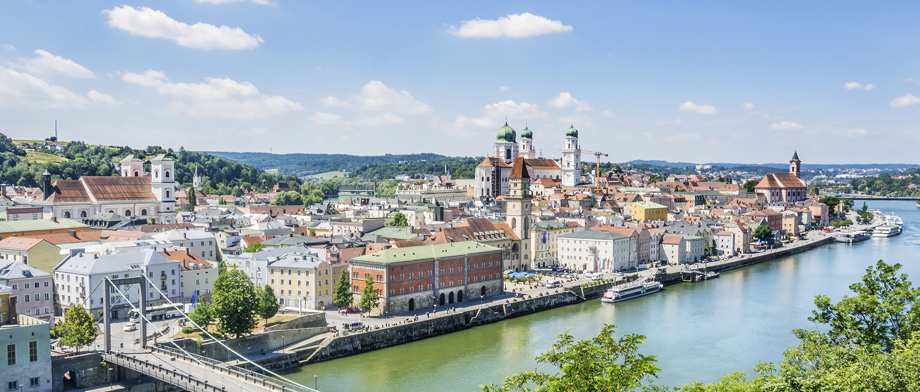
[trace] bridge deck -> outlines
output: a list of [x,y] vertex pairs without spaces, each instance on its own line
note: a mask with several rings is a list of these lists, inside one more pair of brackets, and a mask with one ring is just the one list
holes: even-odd
[[196,392],[293,392],[314,391],[308,388],[299,388],[282,385],[263,375],[224,365],[216,361],[205,362],[206,367],[181,355],[175,355],[160,351],[156,352],[146,351],[129,351],[127,352],[112,352],[103,354],[103,358],[109,363],[121,366],[189,391]]

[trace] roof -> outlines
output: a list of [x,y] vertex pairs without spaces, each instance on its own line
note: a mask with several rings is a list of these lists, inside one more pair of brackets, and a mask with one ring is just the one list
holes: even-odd
[[383,227],[368,233],[367,234],[373,235],[384,238],[390,239],[403,240],[407,240],[412,239],[418,237],[418,235],[414,233],[407,227],[386,226],[388,227]]
[[40,277],[51,277],[50,273],[41,270],[35,267],[19,262],[10,262],[4,263],[0,262],[0,278],[5,279],[14,279]]
[[27,250],[31,249],[43,241],[43,239],[32,238],[28,237],[10,237],[0,241],[0,248],[4,249],[8,249]]
[[557,170],[561,169],[557,162],[551,159],[537,158],[529,159],[525,158],[524,160],[525,164],[535,170]]
[[81,253],[70,256],[65,259],[54,268],[54,272],[63,272],[83,275],[100,274],[106,274],[114,272],[120,272],[140,269],[140,265],[150,265],[168,263],[174,263],[161,254],[151,249],[146,249],[138,252],[129,252],[112,254],[100,255]]
[[509,177],[511,179],[528,179],[530,178],[524,158],[520,157],[516,157],[513,162],[511,173]]
[[806,184],[793,173],[772,173],[764,176],[764,177],[754,188],[806,188]]
[[380,251],[372,254],[355,257],[349,260],[350,263],[366,263],[390,265],[395,264],[440,259],[459,257],[471,255],[494,253],[501,253],[502,249],[492,246],[483,244],[473,241],[465,241],[461,242],[429,245],[404,248],[392,248]]
[[[180,263],[182,270],[187,271],[195,269],[205,269],[212,268],[212,266],[209,262],[186,249],[185,251],[177,250],[164,250],[159,253],[166,257],[166,258]],[[198,264],[199,268],[193,268],[193,264]]]
[[657,203],[645,201],[637,201],[632,203],[635,204],[633,205],[646,209],[667,209],[667,207],[663,205]]
[[615,233],[607,231],[585,230],[581,230],[583,231],[578,231],[561,236],[561,238],[590,239],[593,240],[605,240],[609,241],[627,239],[628,237]]
[[793,161],[799,161],[799,158],[797,154],[797,149],[794,153],[794,154],[792,158]]
[[55,230],[84,229],[88,229],[89,226],[70,219],[62,218],[55,220],[35,220],[13,221],[8,221],[0,222],[0,235],[12,233],[38,231]]
[[315,269],[323,262],[315,254],[309,253],[306,254],[302,253],[297,253],[295,254],[287,254],[280,257],[276,260],[269,262],[269,265],[273,267],[307,268]]
[[668,234],[663,236],[662,240],[662,244],[671,245],[679,245],[684,238],[684,237],[680,235]]
[[151,190],[151,177],[124,177],[102,176],[84,176],[78,181],[82,181],[86,188],[95,200],[100,201],[133,200],[157,200]]
[[497,166],[502,167],[511,167],[506,163],[502,159],[493,157],[487,157],[476,167],[493,167]]

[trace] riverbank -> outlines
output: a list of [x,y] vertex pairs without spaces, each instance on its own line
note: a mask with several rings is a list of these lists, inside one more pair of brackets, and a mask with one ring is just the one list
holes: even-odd
[[[525,293],[521,298],[511,296],[489,303],[451,311],[441,310],[434,315],[427,313],[415,316],[399,316],[388,319],[382,324],[375,325],[365,332],[349,333],[343,331],[336,335],[327,333],[257,361],[261,365],[274,370],[284,370],[385,348],[434,337],[504,320],[583,302],[600,297],[613,283],[595,284],[590,281],[548,292],[543,291],[532,294]],[[833,237],[822,234],[820,238],[798,241],[781,248],[737,258],[697,265],[702,269],[723,271],[741,268],[804,252],[828,244],[835,243]],[[668,284],[680,283],[680,271],[687,266],[669,266],[668,273],[657,276],[658,280]],[[642,277],[656,277],[651,269],[631,274],[631,278]]]

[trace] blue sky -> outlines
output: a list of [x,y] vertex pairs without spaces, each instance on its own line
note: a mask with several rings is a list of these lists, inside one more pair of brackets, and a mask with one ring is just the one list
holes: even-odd
[[49,137],[57,118],[62,139],[131,146],[157,145],[207,150],[372,154],[428,152],[462,156],[487,154],[505,117],[518,132],[527,126],[534,131],[536,148],[546,157],[559,157],[566,127],[573,123],[580,131],[582,148],[610,153],[611,160],[653,159],[700,162],[784,162],[796,148],[805,163],[920,162],[914,150],[920,143],[920,59],[918,2],[606,2],[316,2],[273,0],[198,0],[143,2],[4,1],[0,1],[0,131],[14,138]]

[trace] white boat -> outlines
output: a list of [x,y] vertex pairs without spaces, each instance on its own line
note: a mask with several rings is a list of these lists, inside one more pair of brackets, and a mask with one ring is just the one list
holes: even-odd
[[877,227],[873,230],[873,237],[879,238],[890,237],[895,236],[901,234],[901,226],[897,225],[885,225]]
[[886,221],[888,225],[892,225],[903,226],[903,220],[898,216],[891,214],[893,215],[886,215]]
[[646,295],[660,291],[663,287],[662,283],[655,281],[650,281],[641,280],[621,285],[614,286],[606,291],[602,299],[602,302],[612,303],[619,302]]

